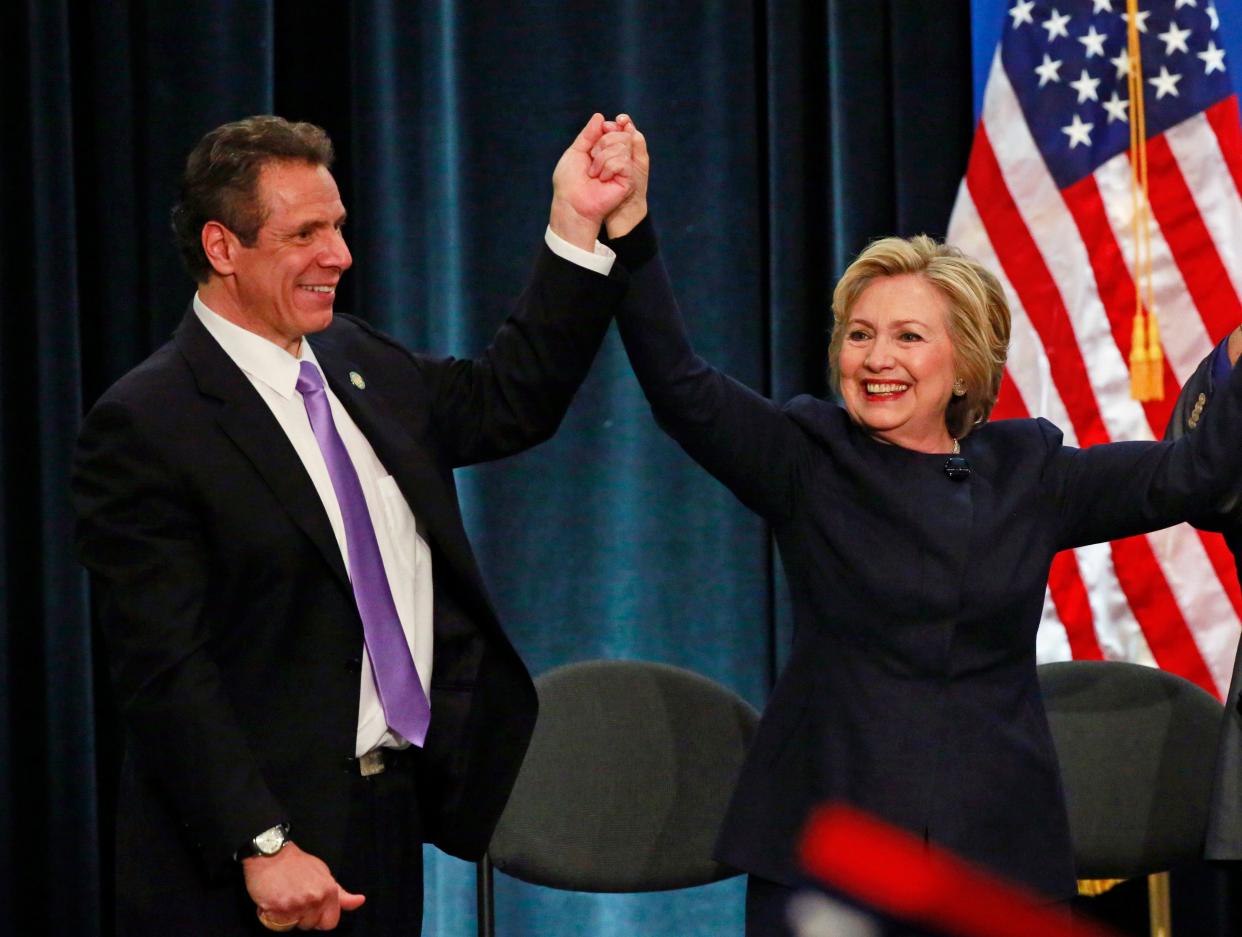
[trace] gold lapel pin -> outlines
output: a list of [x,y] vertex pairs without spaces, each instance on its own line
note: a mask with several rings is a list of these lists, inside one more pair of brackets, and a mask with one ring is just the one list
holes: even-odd
[[349,377],[351,382],[357,389],[365,389],[366,385],[365,381],[361,375],[356,371],[349,371]]

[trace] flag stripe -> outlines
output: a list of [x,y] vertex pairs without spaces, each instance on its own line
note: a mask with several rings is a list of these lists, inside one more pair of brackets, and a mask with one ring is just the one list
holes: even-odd
[[[1100,660],[1104,657],[1095,633],[1094,619],[1086,589],[1076,557],[1072,549],[1056,553],[1050,567],[1048,586],[1055,608],[1057,617],[1065,631],[1071,654],[1074,659]],[[1002,394],[1007,385],[1010,391],[1009,404],[1014,418],[1025,418],[1029,415],[1007,373],[1002,379]]]
[[[1113,339],[1123,359],[1128,361],[1132,344],[1135,301],[1135,286],[1109,222],[1107,212],[1094,175],[1089,175],[1063,191],[1065,204],[1074,220],[1083,242],[1093,246],[1087,253],[1099,294],[1110,323]],[[1154,436],[1159,434],[1169,418],[1180,387],[1169,363],[1165,361],[1163,370],[1164,400],[1145,402],[1143,406],[1148,424]]]
[[991,419],[1024,417],[1033,412],[1042,415],[1061,428],[1067,442],[1077,446],[1077,441],[1072,425],[1050,377],[1047,358],[1042,352],[1040,342],[1012,285],[1008,280],[993,250],[964,179],[955,204],[948,231],[948,240],[982,263],[997,276],[1009,301],[1011,317],[1011,333],[1007,362],[997,403]]
[[1209,336],[1221,337],[1242,320],[1242,304],[1232,287],[1228,274],[1200,215],[1166,138],[1159,137],[1148,140],[1149,189],[1152,212],[1168,244],[1192,299],[1207,327]]
[[1014,383],[1011,372],[1007,369],[1003,375],[998,397],[991,418],[996,420],[1022,417],[1027,410],[1022,404],[1020,395]]
[[1199,114],[1170,129],[1163,138],[1168,144],[1192,199],[1194,208],[1202,219],[1211,243],[1218,252],[1230,282],[1225,287],[1237,295],[1242,295],[1242,200],[1232,184],[1221,143],[1205,114]]
[[1220,534],[1208,531],[1196,531],[1203,545],[1212,567],[1218,579],[1225,591],[1239,619],[1242,620],[1242,588],[1239,583],[1235,560],[1231,551]]
[[1105,659],[1130,661],[1155,667],[1156,663],[1145,634],[1137,619],[1117,576],[1111,544],[1099,543],[1079,547],[1074,550],[1088,593],[1096,626],[1096,633]]
[[1236,193],[1242,196],[1242,119],[1240,119],[1237,95],[1233,95],[1208,108],[1205,114],[1215,133]]
[[[1075,344],[1077,353],[1084,362],[1090,356],[1089,379],[1093,394],[1086,403],[1096,414],[1110,438],[1144,439],[1152,436],[1140,404],[1129,398],[1130,376],[1128,365],[1113,340],[1110,323],[1093,278],[1087,274],[1091,269],[1090,254],[1032,135],[1024,129],[1021,108],[1004,69],[996,67],[989,85],[984,114],[985,129],[992,127],[992,121],[1011,129],[1000,137],[987,137],[1009,192],[1021,195],[1014,202],[1038,249],[1073,332],[1058,337]],[[1068,406],[1073,387],[1059,386],[1059,391]],[[1103,394],[1110,406],[1101,409],[1098,398]],[[1101,439],[1079,439],[1083,446]],[[1045,347],[1045,352],[1052,358],[1053,349]]]
[[1152,575],[1151,569],[1160,569],[1146,537],[1131,537],[1111,543],[1115,571],[1130,605],[1134,610],[1157,665],[1189,679],[1219,698],[1221,694],[1194,640],[1163,575]]
[[[1211,343],[1206,327],[1193,301],[1160,227],[1152,224],[1150,239],[1152,263],[1152,277],[1165,356],[1180,384],[1191,376]],[[1135,249],[1133,221],[1131,163],[1124,154],[1097,167],[1093,175],[1107,209],[1111,228],[1132,278]]]
[[1180,525],[1148,535],[1147,540],[1166,574],[1166,581],[1184,620],[1192,627],[1190,633],[1201,657],[1221,690],[1228,686],[1232,670],[1232,651],[1223,657],[1224,648],[1233,646],[1239,630],[1238,616],[1224,583],[1216,574],[1216,570],[1202,537],[1187,524]]
[[1104,657],[1095,632],[1094,621],[1086,589],[1076,557],[1072,549],[1055,554],[1050,570],[1049,586],[1059,619],[1065,629],[1073,659],[1086,660],[1100,660]]
[[1106,442],[1107,434],[1101,422],[1084,361],[1063,303],[1045,263],[1011,196],[991,147],[987,130],[981,125],[976,133],[966,177],[974,204],[1000,263],[1027,313],[1048,354],[1052,375],[1080,443]]

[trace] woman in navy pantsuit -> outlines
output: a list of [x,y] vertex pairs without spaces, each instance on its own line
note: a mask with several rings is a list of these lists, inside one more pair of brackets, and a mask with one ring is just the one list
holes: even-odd
[[1041,418],[986,423],[998,393],[1009,337],[1009,309],[997,278],[959,252],[924,237],[876,241],[850,266],[834,292],[830,369],[844,406],[804,395],[780,407],[710,367],[691,348],[640,195],[608,220],[614,247],[633,280],[617,319],[628,354],[659,423],[698,462],[772,525],[788,578],[795,620],[792,654],[771,696],[718,840],[716,858],[752,875],[747,932],[768,934],[759,924],[799,877],[794,852],[800,828],[812,807],[831,798],[851,803],[1055,900],[1075,892],[1075,874],[1059,772],[1036,677],[1035,643],[1051,559],[1060,550],[1164,528],[1213,506],[1242,472],[1242,377],[1234,375],[1195,433],[1179,442],[1128,442],[1080,449],[1063,444],[1061,431]]

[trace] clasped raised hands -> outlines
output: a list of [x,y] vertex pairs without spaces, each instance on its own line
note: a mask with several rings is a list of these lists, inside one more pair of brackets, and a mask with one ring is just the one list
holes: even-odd
[[607,222],[609,234],[615,237],[625,234],[645,216],[647,181],[649,162],[644,138],[628,115],[619,115],[615,121],[607,121],[597,112],[561,157],[553,174],[554,191],[550,225],[558,236],[586,250],[592,250],[602,225]]

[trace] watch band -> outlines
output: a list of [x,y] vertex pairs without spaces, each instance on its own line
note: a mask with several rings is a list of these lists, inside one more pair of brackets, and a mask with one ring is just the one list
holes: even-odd
[[289,835],[290,827],[288,823],[280,823],[260,833],[243,845],[235,854],[235,858],[239,861],[246,858],[261,856],[272,856],[279,852],[289,841]]

